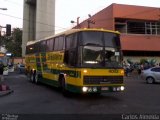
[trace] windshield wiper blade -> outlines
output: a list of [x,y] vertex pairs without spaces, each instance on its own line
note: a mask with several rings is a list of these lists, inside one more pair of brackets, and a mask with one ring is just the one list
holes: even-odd
[[105,64],[105,66],[110,67],[115,69],[116,68],[118,67],[114,64],[116,62],[110,61],[106,61]]
[[92,43],[88,43],[85,45],[90,46],[101,46],[103,45]]

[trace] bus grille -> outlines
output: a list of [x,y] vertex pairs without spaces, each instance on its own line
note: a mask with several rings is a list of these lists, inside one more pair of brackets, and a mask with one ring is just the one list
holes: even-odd
[[99,84],[122,84],[123,82],[123,76],[84,76],[84,82],[83,80],[84,85]]

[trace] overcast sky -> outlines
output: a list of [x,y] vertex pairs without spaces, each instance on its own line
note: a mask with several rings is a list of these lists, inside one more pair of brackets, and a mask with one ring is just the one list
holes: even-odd
[[[80,22],[88,18],[88,14],[94,15],[94,14],[108,6],[113,3],[125,4],[134,5],[146,6],[153,7],[159,7],[160,9],[160,0],[118,0],[56,0],[56,17],[55,15],[56,21],[56,32],[61,31],[59,30],[64,30],[68,28],[73,27],[74,24],[69,23],[71,22],[69,21],[74,20],[76,21],[77,17],[80,17]],[[7,24],[11,24],[13,28],[14,27],[17,27],[22,28],[23,14],[23,0],[0,0],[0,8],[8,8],[8,10],[6,11],[0,10],[0,24],[1,26],[5,26]]]

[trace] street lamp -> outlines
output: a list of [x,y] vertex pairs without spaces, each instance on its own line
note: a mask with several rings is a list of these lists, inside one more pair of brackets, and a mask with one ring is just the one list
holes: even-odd
[[76,22],[72,20],[71,19],[71,23],[77,23],[77,27],[79,27],[79,18],[81,17],[77,17],[77,22]]
[[6,8],[0,8],[0,10],[9,10]]

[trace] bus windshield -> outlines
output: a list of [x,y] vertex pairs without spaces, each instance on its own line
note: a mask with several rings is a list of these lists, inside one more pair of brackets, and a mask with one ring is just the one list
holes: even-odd
[[121,56],[120,47],[120,42],[119,35],[115,34],[116,33],[104,32],[95,32],[89,31],[87,32],[83,32],[81,33],[80,42],[79,51],[81,56],[78,57],[82,57],[81,58],[79,62],[80,63],[82,67],[102,67],[113,68],[122,67],[121,60],[122,54]]

